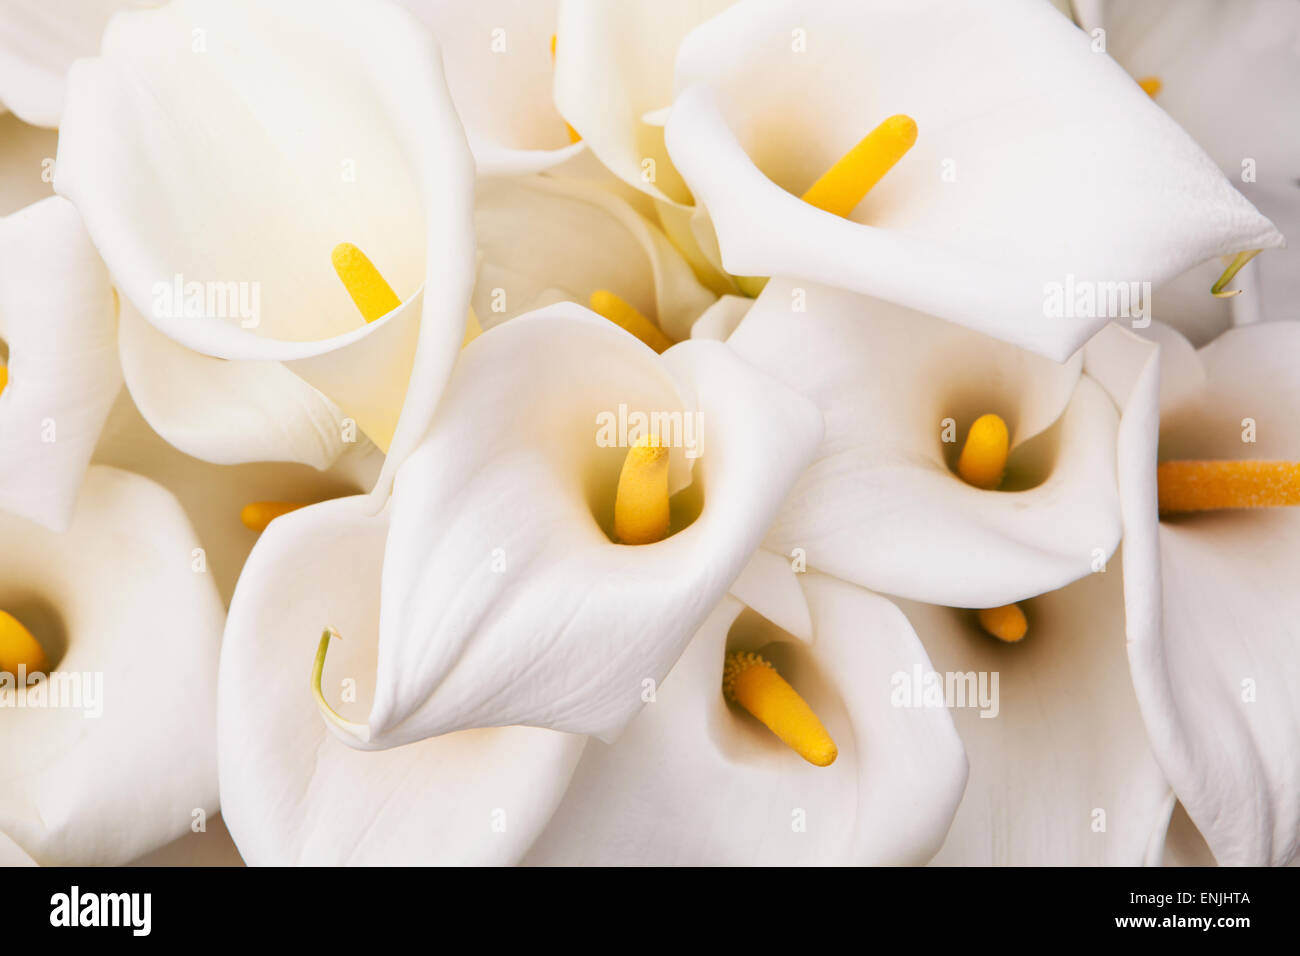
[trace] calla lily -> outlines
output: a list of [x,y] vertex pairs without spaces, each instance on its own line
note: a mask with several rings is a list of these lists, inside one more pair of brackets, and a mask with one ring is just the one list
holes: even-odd
[[228,604],[245,561],[259,535],[241,521],[241,512],[252,503],[263,502],[305,506],[334,498],[354,496],[373,487],[383,464],[383,454],[363,437],[347,448],[325,472],[301,464],[262,462],[225,466],[211,464],[186,455],[160,437],[144,419],[128,392],[123,389],[106,422],[92,461],[143,475],[167,488],[177,497],[197,531],[204,551],[202,562],[215,581],[223,601]]
[[93,54],[107,21],[117,10],[153,5],[149,0],[11,0],[0,13],[0,109],[6,107],[28,124],[46,127],[58,127],[65,93],[66,72],[76,58]]
[[0,508],[23,516],[58,531],[67,526],[91,453],[122,381],[115,350],[116,313],[113,292],[105,270],[87,236],[75,209],[66,200],[51,196],[0,220],[0,340],[9,347],[0,397]]
[[[1087,21],[1090,28],[1104,28],[1108,52],[1135,77],[1155,83],[1154,101],[1182,125],[1211,156],[1235,187],[1289,236],[1300,233],[1300,192],[1296,187],[1300,132],[1294,123],[1276,121],[1278,115],[1300,110],[1300,8],[1291,3],[1250,0],[1228,4],[1205,0],[1173,3],[1162,0],[1140,0],[1120,3],[1098,3]],[[1255,307],[1269,320],[1300,318],[1300,248],[1293,243],[1284,249],[1255,258],[1233,283],[1246,293],[1232,302],[1240,325],[1243,311]],[[1228,305],[1221,300],[1200,296],[1198,310],[1164,309],[1155,314],[1199,344],[1205,343],[1203,310],[1217,304],[1222,317]]]
[[984,634],[973,612],[908,602],[899,602],[941,675],[986,675],[991,689],[996,674],[996,711],[968,705],[953,707],[953,716],[970,761],[970,780],[949,834],[934,862],[941,865],[1137,865],[1158,860],[1171,806],[1169,788],[1144,734],[1141,713],[1125,668],[1124,596],[1118,560],[1105,570],[1024,603],[1031,630],[1025,641],[1009,645]]
[[[391,505],[392,524],[384,561],[384,594],[374,702],[365,725],[333,720],[333,727],[356,747],[386,747],[467,728],[525,724],[613,739],[641,707],[641,680],[660,680],[742,569],[821,436],[821,416],[811,403],[749,367],[719,342],[685,341],[659,356],[613,324],[569,303],[561,303],[504,324],[467,346],[429,434],[399,473]],[[614,499],[637,435],[654,432],[663,440],[668,537],[651,544],[625,545]],[[657,416],[664,427],[634,420],[637,413]]]
[[594,293],[613,293],[648,318],[674,342],[689,338],[693,321],[715,300],[660,229],[607,189],[591,183],[542,177],[480,179],[474,209],[480,265],[471,305],[484,326],[490,327],[515,315],[568,299],[587,305]]
[[68,531],[57,535],[21,518],[0,514],[0,532],[7,544],[0,561],[0,605],[42,645],[51,673],[23,687],[11,674],[0,679],[5,707],[0,759],[7,772],[0,781],[0,833],[41,864],[121,864],[188,831],[199,816],[216,812],[217,787],[214,736],[216,671],[223,610],[212,579],[191,564],[198,541],[181,507],[165,489],[142,477],[98,465],[89,470]]
[[[1157,495],[1157,462],[1200,460],[1300,460],[1295,423],[1300,413],[1294,370],[1300,366],[1300,325],[1280,321],[1230,330],[1198,351],[1172,329],[1159,330],[1160,348],[1118,329],[1109,330],[1088,346],[1086,365],[1125,407],[1119,435],[1119,483],[1125,532],[1125,579],[1130,665],[1151,744],[1174,791],[1221,864],[1283,865],[1300,859],[1300,774],[1293,756],[1300,736],[1300,714],[1292,690],[1300,674],[1293,634],[1297,613],[1295,566],[1300,547],[1300,515],[1292,508],[1257,508],[1162,515]],[[1162,480],[1161,496],[1172,489]]]
[[[60,138],[55,188],[76,203],[124,301],[124,361],[129,386],[152,425],[191,454],[223,464],[271,457],[266,432],[273,428],[283,439],[277,458],[324,467],[346,444],[341,430],[324,427],[341,411],[389,454],[392,469],[424,430],[463,337],[472,269],[471,216],[472,160],[446,88],[435,42],[408,12],[385,2],[372,4],[179,0],[164,8],[121,15],[106,30],[100,55],[72,67]],[[372,263],[383,278],[347,290],[331,270],[331,256],[354,246],[362,251],[335,263],[336,270]],[[395,303],[363,318],[348,297],[368,296],[380,284]],[[203,412],[211,393],[234,388],[246,394],[236,408]],[[197,360],[171,366],[180,349],[244,365],[241,369]],[[285,368],[329,400],[292,381]],[[194,110],[203,110],[203,124],[189,121]]]
[[[659,865],[897,864],[926,862],[941,844],[966,783],[967,765],[961,743],[945,708],[899,707],[893,704],[891,682],[896,674],[930,670],[930,662],[905,617],[887,599],[815,572],[801,577],[796,592],[812,625],[809,644],[762,617],[734,597],[725,598],[706,621],[660,688],[616,744],[589,743],[558,812],[523,862],[532,864]],[[818,767],[802,760],[751,717],[722,699],[724,656],[737,648],[761,651],[804,697],[835,740],[840,756],[830,767]],[[793,577],[788,561],[775,559],[786,579]]]
[[[990,9],[944,0],[863,4],[846,0],[809,5],[757,0],[736,5],[693,30],[680,46],[666,144],[677,171],[711,218],[727,271],[748,276],[781,275],[851,289],[946,318],[1058,360],[1065,360],[1106,322],[1104,313],[1048,319],[1044,307],[1045,284],[1070,280],[1163,282],[1214,256],[1281,245],[1279,232],[1228,184],[1201,150],[1111,59],[1093,52],[1090,40],[1047,3],[1013,0]],[[893,115],[911,119],[915,144],[865,199],[840,216],[797,198],[865,134]]]
[[[342,712],[360,718],[372,690],[373,661],[381,631],[381,573],[390,526],[389,512],[372,516],[362,496],[326,502],[279,518],[268,527],[249,558],[231,606],[222,652],[218,739],[223,816],[245,860],[252,865],[440,863],[508,864],[517,861],[543,827],[565,788],[586,740],[539,728],[509,727],[463,731],[376,754],[347,747],[329,732],[305,686],[323,622],[343,635],[324,667],[324,683]],[[357,691],[352,704],[346,701],[349,685]]]
[[551,39],[556,36],[556,0],[479,0],[471,5],[450,0],[401,0],[434,33],[441,45],[450,89],[465,127],[480,175],[491,176],[539,172],[569,160],[584,149],[582,142],[572,140],[550,94],[555,57]]
[[[789,555],[799,548],[811,566],[873,590],[937,604],[988,609],[1056,589],[1095,570],[1115,550],[1120,533],[1114,452],[1118,413],[1105,392],[1081,372],[1080,357],[1061,364],[933,317],[837,289],[771,281],[727,342],[742,358],[814,401],[825,416],[826,434],[815,461],[800,479],[769,533],[767,547]],[[989,414],[1000,416],[1008,429],[1005,475],[997,491],[975,486],[958,475],[958,455],[977,421]]]

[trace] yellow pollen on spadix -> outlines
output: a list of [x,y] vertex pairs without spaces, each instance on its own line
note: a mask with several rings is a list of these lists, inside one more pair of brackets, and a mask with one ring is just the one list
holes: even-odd
[[1300,462],[1252,460],[1164,461],[1157,469],[1158,508],[1162,515],[1214,510],[1290,506],[1300,505]]
[[873,130],[820,177],[801,197],[805,202],[840,216],[848,216],[867,194],[917,141],[917,125],[911,117],[900,114],[888,118]]
[[621,470],[616,491],[614,514],[615,537],[623,544],[632,545],[650,544],[660,541],[667,535],[670,523],[669,482],[669,449],[660,442],[657,436],[648,435],[643,437],[628,451]]
[[1137,81],[1139,85],[1148,96],[1154,99],[1158,95],[1162,88],[1162,82],[1159,77],[1153,76],[1149,76],[1141,78]]
[[994,490],[1001,484],[1005,470],[1009,451],[1009,433],[1006,424],[1000,416],[989,413],[981,416],[972,424],[957,463],[957,474],[968,483],[985,490]]
[[590,295],[590,308],[594,311],[630,333],[658,353],[662,353],[674,343],[648,318],[633,306],[609,290],[600,289]]
[[1240,294],[1244,290],[1238,289],[1227,290],[1226,286],[1244,266],[1262,250],[1257,249],[1242,251],[1235,256],[1211,288],[1211,294],[1216,297],[1223,298],[1233,297]]
[[278,517],[306,506],[307,502],[271,501],[257,501],[244,506],[240,514],[240,520],[248,529],[257,532],[263,531],[271,521]]
[[1027,632],[1027,618],[1019,605],[1014,604],[978,610],[977,615],[981,627],[989,634],[1007,643],[1014,643],[1023,639]]
[[771,663],[756,653],[737,651],[727,655],[724,665],[722,687],[724,698],[741,706],[761,722],[789,747],[810,763],[822,767],[831,765],[838,756],[837,746],[813,710],[785,679],[779,675]]
[[9,375],[7,366],[0,365],[0,393],[8,386]]
[[[806,202],[823,210],[846,218],[872,189],[915,144],[918,132],[917,124],[910,116],[898,114],[888,118],[869,133],[804,192],[801,198]],[[767,277],[751,276],[734,276],[737,287],[745,296],[757,297],[768,281]]]
[[26,675],[48,672],[49,660],[44,650],[23,624],[10,614],[0,610],[0,672],[7,672],[17,677],[21,667]]
[[401,300],[365,254],[357,246],[343,241],[334,247],[331,258],[335,271],[366,322],[373,322],[401,305]]

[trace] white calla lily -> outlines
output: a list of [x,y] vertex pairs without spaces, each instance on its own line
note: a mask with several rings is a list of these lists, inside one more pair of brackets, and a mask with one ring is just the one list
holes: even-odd
[[163,0],[8,0],[0,12],[0,110],[6,107],[27,123],[44,127],[58,127],[64,98],[66,74],[74,59],[94,54],[105,26],[117,10],[156,5]]
[[[731,273],[753,276],[781,275],[847,288],[938,315],[1055,359],[1065,360],[1106,322],[1107,314],[1047,317],[1046,286],[1073,280],[1161,283],[1214,256],[1281,245],[1279,232],[1227,183],[1200,148],[1109,58],[1093,52],[1089,38],[1040,0],[1011,0],[990,9],[944,0],[859,4],[851,0],[805,5],[782,0],[757,0],[733,7],[697,28],[683,41],[676,63],[676,94],[665,137],[674,165],[716,229],[723,263]],[[896,113],[915,119],[916,144],[846,219],[797,198],[869,131]]]
[[[813,400],[825,415],[826,434],[816,460],[800,479],[768,535],[767,546],[786,555],[801,548],[810,566],[877,591],[937,604],[990,608],[1055,589],[1091,572],[1115,550],[1120,532],[1114,473],[1117,412],[1102,388],[1080,373],[1080,358],[1061,364],[933,317],[836,289],[773,280],[727,342],[745,360]],[[973,422],[989,412],[1003,418],[1010,432],[1007,477],[998,491],[972,486],[954,472],[958,453]]]
[[538,177],[480,180],[474,209],[480,265],[471,304],[484,327],[490,327],[515,315],[566,299],[587,305],[593,292],[609,290],[645,315],[674,341],[688,338],[693,321],[715,301],[661,230],[614,193],[593,183]]
[[[1279,115],[1293,115],[1300,107],[1300,5],[1272,0],[1243,0],[1227,4],[1210,0],[1127,0],[1101,3],[1092,20],[1105,31],[1108,52],[1136,78],[1153,77],[1159,85],[1154,99],[1207,151],[1238,190],[1290,237],[1300,234],[1300,163],[1300,125],[1278,121]],[[1267,319],[1300,319],[1300,246],[1292,241],[1286,249],[1259,256],[1233,285],[1244,290],[1243,299],[1259,299]],[[1193,336],[1198,328],[1182,310],[1163,310],[1156,317]]]
[[[821,417],[811,403],[750,368],[719,342],[684,342],[659,356],[613,324],[569,303],[561,303],[495,328],[466,347],[430,433],[399,473],[392,500],[374,705],[364,726],[333,721],[334,728],[356,747],[387,747],[466,728],[525,724],[613,739],[641,707],[641,681],[663,679],[700,624],[744,568],[781,501],[821,439]],[[671,536],[650,545],[624,545],[613,541],[615,487],[635,432],[657,433],[669,449],[667,487],[674,497]]]
[[[809,574],[799,578],[812,621],[812,644],[802,645],[728,596],[710,616],[654,696],[615,744],[589,743],[559,810],[524,862],[534,864],[635,865],[704,865],[913,864],[926,862],[941,845],[966,783],[967,759],[946,709],[895,706],[891,684],[896,674],[930,670],[930,662],[903,614],[886,599],[825,575]],[[808,703],[834,739],[840,756],[829,768],[808,764],[750,716],[726,704],[721,690],[726,653],[734,649],[759,650]],[[787,579],[795,579],[788,563],[782,562]]]
[[241,522],[241,511],[254,502],[283,502],[290,505],[308,505],[335,498],[354,496],[373,487],[382,468],[383,454],[362,436],[324,471],[302,464],[262,462],[218,466],[185,454],[158,435],[135,406],[129,393],[123,390],[110,413],[92,461],[143,475],[168,488],[178,498],[198,533],[204,552],[202,562],[215,580],[223,601],[228,603],[247,557],[259,535]]
[[1117,463],[1124,523],[1127,621],[1131,670],[1152,746],[1176,794],[1221,864],[1280,865],[1300,860],[1300,775],[1294,757],[1300,736],[1300,713],[1292,690],[1300,674],[1293,633],[1299,609],[1294,582],[1300,538],[1300,514],[1288,507],[1160,516],[1156,476],[1157,460],[1254,459],[1300,461],[1300,444],[1294,424],[1300,413],[1294,370],[1300,367],[1300,326],[1283,321],[1230,330],[1196,353],[1167,329],[1160,348],[1113,328],[1089,345],[1086,364],[1124,406]]
[[42,642],[53,668],[49,677],[20,688],[14,678],[0,679],[4,702],[0,760],[7,772],[0,781],[0,831],[41,864],[122,864],[190,830],[196,811],[215,814],[217,797],[215,734],[216,675],[223,609],[212,579],[191,564],[198,541],[181,507],[166,490],[143,477],[96,465],[89,470],[70,527],[58,535],[20,518],[0,514],[0,530],[7,545],[0,559],[0,604]]
[[1142,715],[1126,672],[1123,581],[1115,563],[1106,570],[1024,603],[1031,634],[1018,644],[1005,644],[983,632],[972,611],[899,602],[942,677],[968,675],[988,685],[995,709],[973,706],[970,681],[966,681],[966,706],[953,707],[953,716],[970,761],[970,781],[948,837],[934,862],[944,865],[1139,865],[1147,860],[1149,844],[1163,835],[1168,818],[1169,788],[1143,731]]
[[0,399],[0,508],[23,516],[60,531],[71,518],[75,500],[99,433],[122,383],[115,347],[116,305],[106,271],[89,240],[76,210],[66,200],[51,196],[0,220],[0,339],[9,349]]
[[579,154],[585,147],[569,135],[551,95],[554,60],[551,41],[556,34],[556,0],[478,0],[470,4],[446,0],[401,0],[437,37],[442,48],[448,84],[465,127],[480,176],[531,174],[553,167]]
[[[284,388],[280,363],[324,394],[390,455],[391,469],[425,428],[463,337],[472,271],[472,160],[446,88],[435,41],[409,13],[385,1],[375,4],[179,0],[164,8],[118,16],[108,27],[100,57],[78,62],[71,71],[57,164],[55,189],[77,204],[122,296],[158,330],[185,348],[213,358],[257,364],[231,378],[267,376],[251,387],[282,406],[265,415],[226,415],[204,423],[241,430],[221,436],[211,457],[232,462],[245,436],[252,454],[265,455],[261,431],[271,418],[279,429],[300,431],[282,455],[317,464],[342,447],[321,440],[322,402],[298,400],[296,409],[282,407],[295,396]],[[401,304],[364,322],[331,267],[331,251],[341,242],[355,243],[377,266]],[[137,385],[142,407],[157,423],[167,408],[160,398]],[[140,369],[150,360],[127,356],[126,367]],[[123,340],[127,349],[148,341],[137,335]],[[176,403],[186,413],[201,396]]]
[[346,714],[361,716],[371,692],[375,644],[381,633],[381,571],[390,524],[388,513],[370,516],[364,497],[327,502],[280,518],[267,528],[249,559],[231,606],[222,652],[218,739],[223,817],[245,860],[251,864],[504,864],[517,862],[543,827],[567,785],[585,742],[584,738],[537,728],[514,727],[468,730],[377,753],[357,751],[335,739],[321,719],[307,686],[312,657],[326,624],[342,635],[324,668],[325,686],[336,689],[356,688],[355,703],[335,703]]

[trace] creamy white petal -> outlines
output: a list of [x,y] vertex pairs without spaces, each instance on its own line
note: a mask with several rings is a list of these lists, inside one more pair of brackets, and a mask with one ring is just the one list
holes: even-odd
[[189,831],[195,809],[214,815],[217,799],[215,734],[216,674],[223,610],[211,575],[193,570],[192,554],[199,542],[181,507],[165,489],[142,477],[99,465],[89,470],[71,526],[62,534],[52,533],[22,519],[0,515],[0,531],[8,545],[0,558],[0,605],[24,622],[51,649],[54,667],[65,682],[83,674],[81,707],[30,708],[32,688],[18,696],[30,705],[5,709],[0,745],[0,828],[41,864],[122,864]]
[[[685,342],[658,356],[631,336],[578,306],[563,303],[504,324],[477,339],[464,352],[430,435],[399,474],[392,503],[393,525],[384,564],[385,609],[379,646],[377,691],[364,746],[389,746],[463,728],[522,723],[613,739],[641,706],[641,681],[662,679],[703,620],[744,567],[785,494],[810,458],[821,433],[820,415],[810,403],[753,370],[718,342]],[[656,545],[615,545],[609,536],[615,488],[629,439],[602,428],[602,417],[618,418],[620,404],[630,413],[679,415],[679,426],[660,429],[671,448],[670,489],[693,488],[676,500],[679,530]]]
[[[281,361],[332,400],[396,460],[425,429],[463,336],[472,271],[471,213],[473,164],[444,82],[435,41],[409,13],[389,3],[281,2],[178,0],[164,9],[119,16],[106,31],[101,56],[73,66],[60,142],[55,188],[76,202],[121,294],[163,333],[195,351],[220,359]],[[404,303],[367,325],[331,268],[330,252],[339,241],[353,242],[368,255]],[[186,315],[190,282],[205,295],[196,315]],[[238,310],[215,295],[230,282],[239,294]]]
[[27,123],[45,127],[58,127],[64,98],[66,74],[75,58],[93,55],[98,47],[101,34],[110,17],[118,10],[154,5],[147,0],[7,0],[0,12],[0,108],[6,107]]
[[11,113],[0,112],[0,216],[5,216],[53,194],[52,182],[57,142],[57,131],[26,125]]
[[71,203],[51,196],[0,220],[0,339],[7,347],[8,383],[0,394],[0,507],[57,530],[66,526],[95,443],[123,380],[116,355],[116,305],[108,276]]
[[940,675],[972,675],[985,681],[993,707],[954,706],[952,714],[970,760],[970,779],[952,829],[934,862],[945,865],[1136,865],[1143,863],[1151,834],[1166,820],[1168,786],[1147,743],[1137,702],[1126,670],[1122,571],[1115,560],[1107,570],[1025,603],[1030,632],[1019,644],[1004,644],[984,633],[970,611],[900,602]]
[[[346,746],[327,732],[307,687],[312,661],[323,627],[334,626],[340,633],[324,669],[324,691],[342,712],[362,716],[371,692],[375,643],[380,633],[382,564],[389,523],[386,513],[371,517],[364,497],[329,502],[279,518],[269,526],[251,555],[233,601],[222,651],[218,735],[223,815],[244,859],[252,865],[325,864],[505,864],[517,861],[552,814],[581,753],[585,738],[534,728],[512,727],[465,731],[382,752],[362,752]],[[356,689],[355,704],[341,700],[348,679]]]
[[[733,0],[621,0],[616,4],[595,0],[562,0],[559,8],[554,89],[555,104],[567,121],[580,133],[591,152],[616,175],[629,184],[655,198],[689,204],[690,198],[665,149],[663,125],[646,121],[646,116],[672,104],[673,68],[681,42],[691,29],[727,7]],[[654,164],[652,179],[647,180],[647,159]]]
[[1300,125],[1286,120],[1300,111],[1300,6],[1283,0],[1238,0],[1225,4],[1214,0],[1128,0],[1105,3],[1099,23],[1106,29],[1108,52],[1135,77],[1157,76],[1162,85],[1155,99],[1209,154],[1237,188],[1290,239],[1287,249],[1270,250],[1259,257],[1260,289],[1256,294],[1268,319],[1300,319],[1300,193]]
[[591,293],[601,288],[615,293],[660,326],[673,340],[687,339],[693,322],[715,299],[698,281],[685,261],[657,226],[647,221],[622,199],[596,184],[541,177],[479,180],[475,206],[475,221],[480,262],[472,304],[485,328],[563,297],[587,306]]
[[[1045,305],[1046,286],[1072,276],[1090,281],[1164,281],[1215,255],[1281,244],[1281,235],[1217,172],[1208,156],[1108,58],[1092,52],[1089,38],[1040,0],[1010,0],[991,9],[945,0],[860,4],[847,0],[802,6],[781,0],[736,5],[690,33],[677,60],[677,90],[665,137],[677,169],[714,220],[727,270],[744,275],[783,275],[850,288],[956,321],[1061,361],[1104,325],[1106,316],[1052,317]],[[898,112],[916,118],[918,142],[847,220],[816,209],[796,197],[877,123]]]
[[[1115,408],[1099,387],[1079,374],[1081,360],[1060,364],[933,317],[835,289],[772,281],[727,342],[747,361],[813,400],[825,415],[826,435],[816,459],[800,480],[773,526],[766,545],[784,555],[803,548],[808,565],[881,592],[955,606],[993,607],[1061,586],[1085,574],[1111,554],[1120,536],[1114,473]],[[964,483],[951,468],[972,421],[990,411],[1007,421],[1013,446],[1004,490],[986,491]],[[948,421],[955,441],[943,441]]]
[[724,295],[698,318],[691,329],[691,337],[726,341],[738,326],[753,304],[753,300],[745,296],[731,295]]
[[140,315],[129,302],[121,302],[119,344],[123,375],[136,405],[154,430],[180,451],[216,465],[266,461],[291,461],[327,469],[346,448],[346,418],[336,405],[281,363],[267,360],[223,360],[195,352],[169,338]]
[[[1300,538],[1300,514],[1293,509],[1225,511],[1158,520],[1156,495],[1157,427],[1160,457],[1300,459],[1300,444],[1294,426],[1300,411],[1293,370],[1300,366],[1300,325],[1269,323],[1231,330],[1200,352],[1207,380],[1199,403],[1184,402],[1162,422],[1157,405],[1159,366],[1148,345],[1128,343],[1128,365],[1141,368],[1130,389],[1121,426],[1119,463],[1127,561],[1126,596],[1132,673],[1151,742],[1178,797],[1221,865],[1276,865],[1295,861],[1300,854],[1300,772],[1293,757],[1300,737],[1300,710],[1291,691],[1300,675],[1293,633],[1299,608],[1294,583]],[[1242,443],[1243,418],[1257,418],[1257,443]]]
[[572,143],[554,103],[551,92],[554,69],[550,42],[556,31],[556,0],[477,0],[470,4],[446,0],[400,0],[436,35],[442,48],[448,84],[470,140],[480,175],[515,175],[541,171],[563,162],[584,149],[581,143]]
[[280,501],[310,503],[357,494],[373,487],[383,464],[383,454],[362,435],[324,472],[303,464],[261,462],[224,466],[201,461],[177,450],[151,429],[124,389],[111,411],[92,461],[139,473],[167,487],[180,501],[197,531],[204,551],[203,560],[214,579],[224,602],[228,603],[243,565],[259,535],[242,524],[239,514],[244,505],[258,501]]
[[[929,660],[903,614],[887,600],[834,578],[812,574],[800,578],[813,615],[816,637],[811,647],[800,645],[765,622],[738,621],[744,605],[729,597],[714,611],[648,704],[614,745],[592,742],[552,823],[524,862],[539,864],[650,865],[891,865],[924,863],[941,844],[966,783],[967,763],[951,718],[945,709],[894,706],[895,675],[929,670]],[[725,650],[759,648],[809,703],[838,745],[839,759],[826,769],[806,763],[751,717],[723,702],[721,683]]]

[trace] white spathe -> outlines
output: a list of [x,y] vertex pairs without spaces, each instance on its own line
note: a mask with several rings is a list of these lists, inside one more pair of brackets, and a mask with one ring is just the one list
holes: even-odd
[[[466,347],[432,429],[396,480],[385,560],[376,693],[366,732],[348,741],[362,747],[392,746],[465,728],[525,724],[613,739],[641,707],[641,681],[663,679],[702,622],[746,565],[786,493],[810,459],[821,435],[821,415],[811,403],[749,367],[719,342],[684,342],[657,356],[629,334],[578,306],[562,303],[503,324]],[[657,544],[627,547],[608,537],[618,474],[634,433],[621,437],[601,426],[618,418],[625,411],[677,416],[683,431],[660,430],[671,446],[670,491],[693,487],[676,501],[680,530]]]
[[[71,71],[56,173],[56,189],[76,203],[121,295],[160,331],[184,347],[218,359],[282,363],[333,402],[390,455],[392,469],[426,426],[463,338],[472,272],[472,159],[444,81],[435,40],[408,12],[390,3],[177,1],[164,8],[118,16],[109,25],[99,57],[78,62]],[[402,300],[402,305],[374,322],[364,323],[331,266],[330,251],[343,240],[363,249]],[[309,433],[317,428],[319,403],[294,418],[281,410],[280,421]],[[292,453],[318,454],[309,438],[293,441]],[[283,391],[273,383],[257,387],[276,397]],[[239,438],[230,434],[222,461]]]
[[572,143],[552,97],[552,78],[555,68],[551,52],[551,38],[556,34],[557,0],[476,0],[472,4],[450,0],[399,0],[433,31],[441,46],[449,87],[466,130],[480,176],[514,175],[539,172],[565,162],[585,149],[581,141]]
[[475,204],[475,223],[480,264],[471,304],[484,327],[491,327],[511,317],[567,298],[586,306],[593,291],[609,290],[635,307],[674,340],[687,339],[694,321],[716,298],[698,281],[687,263],[657,225],[645,219],[622,198],[595,182],[535,176],[479,180]]
[[46,645],[61,681],[80,674],[83,706],[103,688],[96,707],[5,707],[0,735],[0,830],[35,860],[46,865],[120,865],[189,831],[198,811],[215,815],[217,800],[215,721],[217,663],[224,612],[211,576],[193,565],[200,543],[186,515],[172,495],[150,480],[106,466],[90,468],[69,530],[57,535],[21,518],[0,514],[0,533],[7,545],[0,557],[0,606],[25,622]]
[[[731,8],[688,34],[677,56],[675,97],[665,136],[676,169],[713,220],[727,271],[744,275],[780,275],[849,288],[964,324],[1055,359],[1066,359],[1103,325],[1109,316],[1051,317],[1045,309],[1045,286],[1073,277],[1093,282],[1148,281],[1157,285],[1218,254],[1280,245],[1283,237],[1225,179],[1197,144],[1083,33],[1041,0],[1010,0],[990,8],[948,0],[863,3],[843,0],[807,5],[781,0],[754,0]],[[911,115],[920,127],[917,143],[847,219],[816,209],[797,197],[880,121],[896,113]]]
[[0,220],[0,339],[7,347],[8,384],[0,392],[0,509],[21,515],[55,530],[64,529],[71,518],[76,497],[100,431],[123,381],[116,354],[116,304],[107,273],[71,203],[53,195]]
[[[469,730],[381,752],[358,751],[337,740],[323,724],[308,688],[312,660],[324,626],[339,631],[324,670],[325,693],[339,710],[361,716],[372,691],[373,658],[381,624],[381,570],[390,523],[387,512],[371,516],[363,496],[329,501],[277,519],[266,529],[249,559],[232,603],[222,649],[218,738],[222,815],[244,859],[252,865],[510,864],[518,861],[550,817],[582,752],[586,738],[536,728],[516,727]],[[356,692],[352,704],[343,700],[349,681]]]
[[[955,607],[994,607],[1060,587],[1090,572],[1116,549],[1120,532],[1114,471],[1117,410],[1099,386],[1080,373],[1081,359],[1058,363],[937,318],[837,289],[774,279],[727,341],[742,358],[814,401],[825,415],[826,433],[817,456],[784,505],[765,544],[784,555],[800,549],[810,566],[880,592]],[[952,468],[972,421],[986,413],[999,414],[1008,425],[1012,447],[1004,489],[984,491],[964,482]]]
[[[894,675],[930,670],[930,662],[903,614],[886,599],[825,575],[798,575],[812,621],[812,645],[801,645],[763,620],[741,619],[746,606],[729,596],[715,609],[653,697],[615,744],[589,743],[571,785],[552,822],[524,862],[551,865],[900,865],[926,862],[942,842],[966,784],[967,760],[947,709],[894,706]],[[759,650],[809,703],[838,745],[839,757],[829,768],[809,765],[750,716],[724,702],[720,684],[727,650]],[[797,577],[786,564],[786,578]]]
[[[1187,361],[1190,349],[1169,344],[1178,334],[1168,330],[1161,348],[1112,328],[1088,346],[1086,364],[1123,406],[1117,461],[1125,535],[1125,592],[1131,669],[1149,738],[1167,778],[1221,865],[1283,865],[1300,859],[1300,770],[1294,757],[1300,738],[1300,708],[1292,691],[1300,675],[1293,625],[1300,612],[1295,581],[1300,543],[1300,514],[1291,508],[1212,512],[1159,519],[1155,475],[1158,458],[1250,458],[1300,460],[1300,442],[1294,424],[1300,414],[1294,371],[1300,364],[1300,325],[1279,321],[1230,330],[1194,355],[1200,369]],[[1255,442],[1245,442],[1245,418],[1255,420]]]

